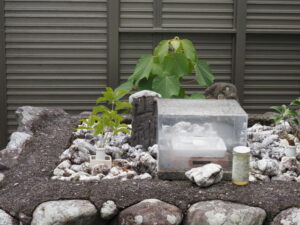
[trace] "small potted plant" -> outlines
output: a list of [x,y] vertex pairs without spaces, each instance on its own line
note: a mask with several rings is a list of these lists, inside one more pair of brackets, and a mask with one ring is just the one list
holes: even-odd
[[[298,125],[299,127],[299,117],[296,111],[292,109],[291,109],[285,105],[281,105],[283,106],[275,106],[271,107],[271,108],[278,112],[277,113],[271,116],[270,119],[274,120],[275,124],[279,124],[279,123],[283,122],[283,131],[282,138],[286,140],[286,144],[287,144],[285,151],[285,155],[289,157],[296,157],[296,148],[295,141],[294,139],[290,137],[287,127],[287,123],[292,129],[292,134],[296,137],[298,137],[299,132],[298,128],[295,128],[295,124],[296,126]],[[291,105],[295,105],[295,104],[297,100],[296,100],[291,103]],[[298,102],[299,104],[299,99]]]
[[[128,125],[121,122],[125,119],[118,113],[121,111],[126,111],[131,108],[131,104],[124,101],[119,100],[128,93],[128,91],[122,90],[114,90],[110,88],[106,88],[106,92],[104,92],[102,97],[98,98],[96,104],[103,103],[93,108],[92,114],[86,119],[81,119],[87,126],[79,126],[78,130],[79,129],[86,129],[93,130],[94,135],[100,135],[100,140],[96,143],[97,147],[96,155],[91,157],[91,165],[105,164],[111,167],[111,157],[105,154],[105,147],[109,142],[112,136],[116,135],[121,132],[129,133]],[[103,105],[105,102],[107,106]]]

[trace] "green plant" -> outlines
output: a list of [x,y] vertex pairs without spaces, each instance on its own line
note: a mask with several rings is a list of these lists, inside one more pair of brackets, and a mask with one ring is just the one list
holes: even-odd
[[[279,124],[282,121],[284,121],[283,126],[284,131],[282,132],[284,133],[283,136],[288,140],[290,145],[295,145],[295,143],[291,140],[289,140],[287,126],[286,128],[286,123],[287,123],[293,128],[294,128],[292,133],[293,133],[294,136],[299,137],[299,131],[300,127],[296,128],[295,127],[295,126],[299,126],[299,123],[300,121],[298,113],[294,110],[285,105],[281,105],[283,106],[274,106],[270,108],[275,109],[273,110],[277,111],[277,113],[270,116],[270,119],[274,120],[275,124]],[[300,106],[300,102],[299,99],[292,101],[290,105],[296,105]]]
[[[116,135],[121,132],[129,133],[128,125],[121,122],[125,119],[118,113],[121,111],[125,111],[131,109],[131,104],[124,101],[120,101],[121,98],[129,92],[125,90],[115,90],[115,91],[111,88],[106,88],[106,92],[103,92],[103,96],[99,97],[95,103],[100,104],[93,108],[92,114],[86,119],[80,120],[87,125],[85,126],[79,126],[78,129],[86,129],[93,130],[95,136],[101,134],[102,138],[100,143],[100,147],[104,147],[105,145],[112,135]],[[109,107],[106,106],[102,103],[106,103]]]
[[139,60],[132,75],[128,79],[128,81],[124,83],[117,88],[119,90],[152,90],[161,94],[165,98],[175,97],[190,98],[204,98],[203,94],[197,93],[190,95],[186,95],[182,85],[183,77],[187,75],[191,75],[194,70],[195,72],[195,78],[200,86],[209,86],[214,82],[214,77],[210,68],[207,62],[198,59],[196,50],[191,41],[187,39],[180,39],[176,37],[170,40],[162,40],[155,49],[152,55],[144,55]]

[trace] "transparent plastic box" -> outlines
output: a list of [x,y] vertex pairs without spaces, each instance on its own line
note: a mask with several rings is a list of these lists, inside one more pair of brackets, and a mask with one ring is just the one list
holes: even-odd
[[159,150],[158,161],[158,172],[184,172],[189,169],[213,162],[222,165],[225,170],[231,170],[232,149],[236,146],[246,146],[247,142],[247,131],[248,115],[242,108],[237,101],[233,100],[193,99],[158,99],[157,102],[158,113],[157,140]]

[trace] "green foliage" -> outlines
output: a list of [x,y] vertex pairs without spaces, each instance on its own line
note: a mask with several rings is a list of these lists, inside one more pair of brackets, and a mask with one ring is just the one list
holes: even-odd
[[180,97],[187,98],[203,98],[203,94],[195,93],[190,96],[186,95],[184,89],[182,88],[183,76],[190,75],[195,71],[195,79],[200,86],[208,87],[214,82],[214,77],[210,68],[207,62],[198,60],[196,49],[190,40],[177,38],[176,37],[170,40],[164,40],[159,43],[154,50],[152,55],[144,55],[139,59],[134,71],[127,81],[118,87],[117,90],[126,90],[130,91],[134,89],[139,90],[152,90],[158,92],[165,98],[175,97],[176,98]]
[[[129,133],[128,125],[121,122],[125,119],[118,113],[121,111],[128,111],[131,107],[130,103],[124,101],[120,101],[121,98],[129,92],[125,90],[115,90],[115,91],[111,88],[106,88],[106,92],[103,92],[103,96],[99,97],[96,102],[97,104],[102,103],[94,107],[91,115],[86,119],[80,120],[88,126],[79,126],[78,129],[88,129],[93,131],[95,135],[104,134],[107,132],[111,132],[113,136],[121,132]],[[102,104],[105,103],[110,107],[108,107]],[[103,145],[105,144],[106,140],[104,140]],[[107,135],[104,136],[107,137]]]
[[[271,118],[270,119],[274,120],[275,124],[279,124],[282,121],[287,122],[293,128],[293,134],[298,137],[299,137],[299,133],[300,129],[299,124],[300,126],[300,116],[297,112],[297,111],[285,105],[281,105],[283,106],[274,106],[270,108],[274,109],[276,112],[278,112],[269,117]],[[300,107],[300,98],[298,98],[290,103],[290,106],[296,106]],[[286,136],[288,133],[286,128],[284,125],[284,132]]]

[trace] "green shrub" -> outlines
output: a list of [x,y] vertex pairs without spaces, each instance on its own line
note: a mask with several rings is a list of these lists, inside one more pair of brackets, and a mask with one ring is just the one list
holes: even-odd
[[185,94],[185,91],[182,87],[183,76],[190,75],[195,71],[195,78],[199,85],[206,87],[211,85],[214,81],[214,77],[210,68],[207,62],[198,59],[195,48],[190,40],[186,39],[180,39],[176,37],[170,40],[162,40],[155,49],[152,55],[145,55],[140,58],[133,73],[129,78],[128,81],[124,83],[117,88],[119,90],[152,90],[160,94],[165,98],[175,97],[188,98],[203,98],[204,96],[199,93],[195,93],[189,96]]

